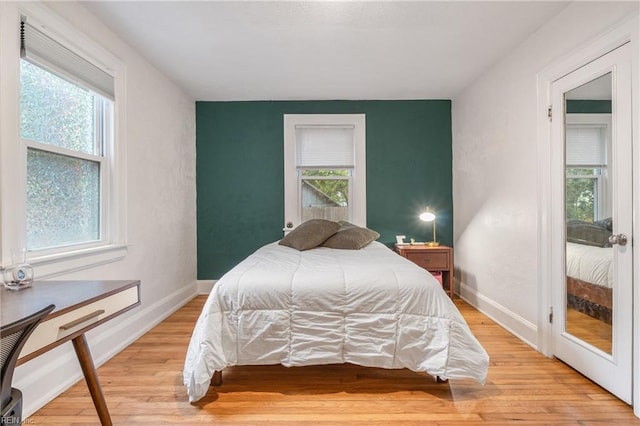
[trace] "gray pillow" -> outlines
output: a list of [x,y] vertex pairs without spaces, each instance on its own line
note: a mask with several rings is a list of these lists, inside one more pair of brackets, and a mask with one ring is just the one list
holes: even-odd
[[606,229],[609,231],[612,231],[612,218],[610,217],[605,219],[604,219],[594,222],[594,225],[596,225]]
[[324,247],[339,249],[346,249],[355,250],[363,248],[379,237],[379,233],[370,229],[357,226],[348,222],[341,221],[339,230],[321,245]]
[[567,224],[567,241],[570,242],[586,245],[590,245],[600,247],[611,247],[608,238],[612,235],[611,231],[597,225],[591,223],[579,221],[573,221]]
[[278,244],[296,249],[300,251],[311,249],[319,246],[338,231],[340,224],[332,221],[321,219],[311,219],[301,224],[293,230],[288,233]]

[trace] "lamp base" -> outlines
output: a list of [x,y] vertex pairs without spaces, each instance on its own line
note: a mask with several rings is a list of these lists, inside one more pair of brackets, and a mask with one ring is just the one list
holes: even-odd
[[430,242],[426,242],[425,244],[430,247],[437,247],[441,244],[440,243],[436,241],[432,241]]

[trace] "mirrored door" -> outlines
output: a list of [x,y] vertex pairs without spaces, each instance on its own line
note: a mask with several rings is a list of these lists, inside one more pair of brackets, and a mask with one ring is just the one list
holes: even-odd
[[554,211],[563,218],[556,241],[564,247],[563,271],[553,289],[554,324],[554,355],[627,402],[631,403],[632,335],[632,248],[630,243],[632,210],[631,103],[629,46],[623,46],[559,79],[553,85],[553,142],[557,156],[561,158],[554,183],[563,199]]
[[565,93],[565,197],[566,245],[565,249],[566,301],[565,331],[608,354],[612,354],[612,329],[613,307],[612,298],[614,289],[613,268],[614,250],[610,241],[613,225],[611,164],[612,150],[611,113],[612,85],[612,72],[607,73]]

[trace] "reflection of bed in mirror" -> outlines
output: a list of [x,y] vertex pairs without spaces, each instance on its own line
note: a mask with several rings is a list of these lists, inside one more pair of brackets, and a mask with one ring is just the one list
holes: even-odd
[[593,222],[589,222],[573,219],[567,221],[566,265],[567,285],[567,306],[611,325],[612,311],[613,264],[613,250],[609,241],[612,231],[612,218],[607,218]]
[[567,242],[566,247],[566,255],[567,265],[566,269],[567,281],[567,306],[607,323],[611,325],[612,309],[613,259],[613,248]]

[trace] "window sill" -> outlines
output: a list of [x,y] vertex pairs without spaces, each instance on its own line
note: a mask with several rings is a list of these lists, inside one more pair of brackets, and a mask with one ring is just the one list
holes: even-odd
[[124,244],[114,244],[110,245],[90,248],[50,255],[38,256],[36,255],[28,257],[28,262],[34,269],[35,279],[45,279],[64,274],[86,269],[121,260],[126,256],[128,250],[128,246]]

